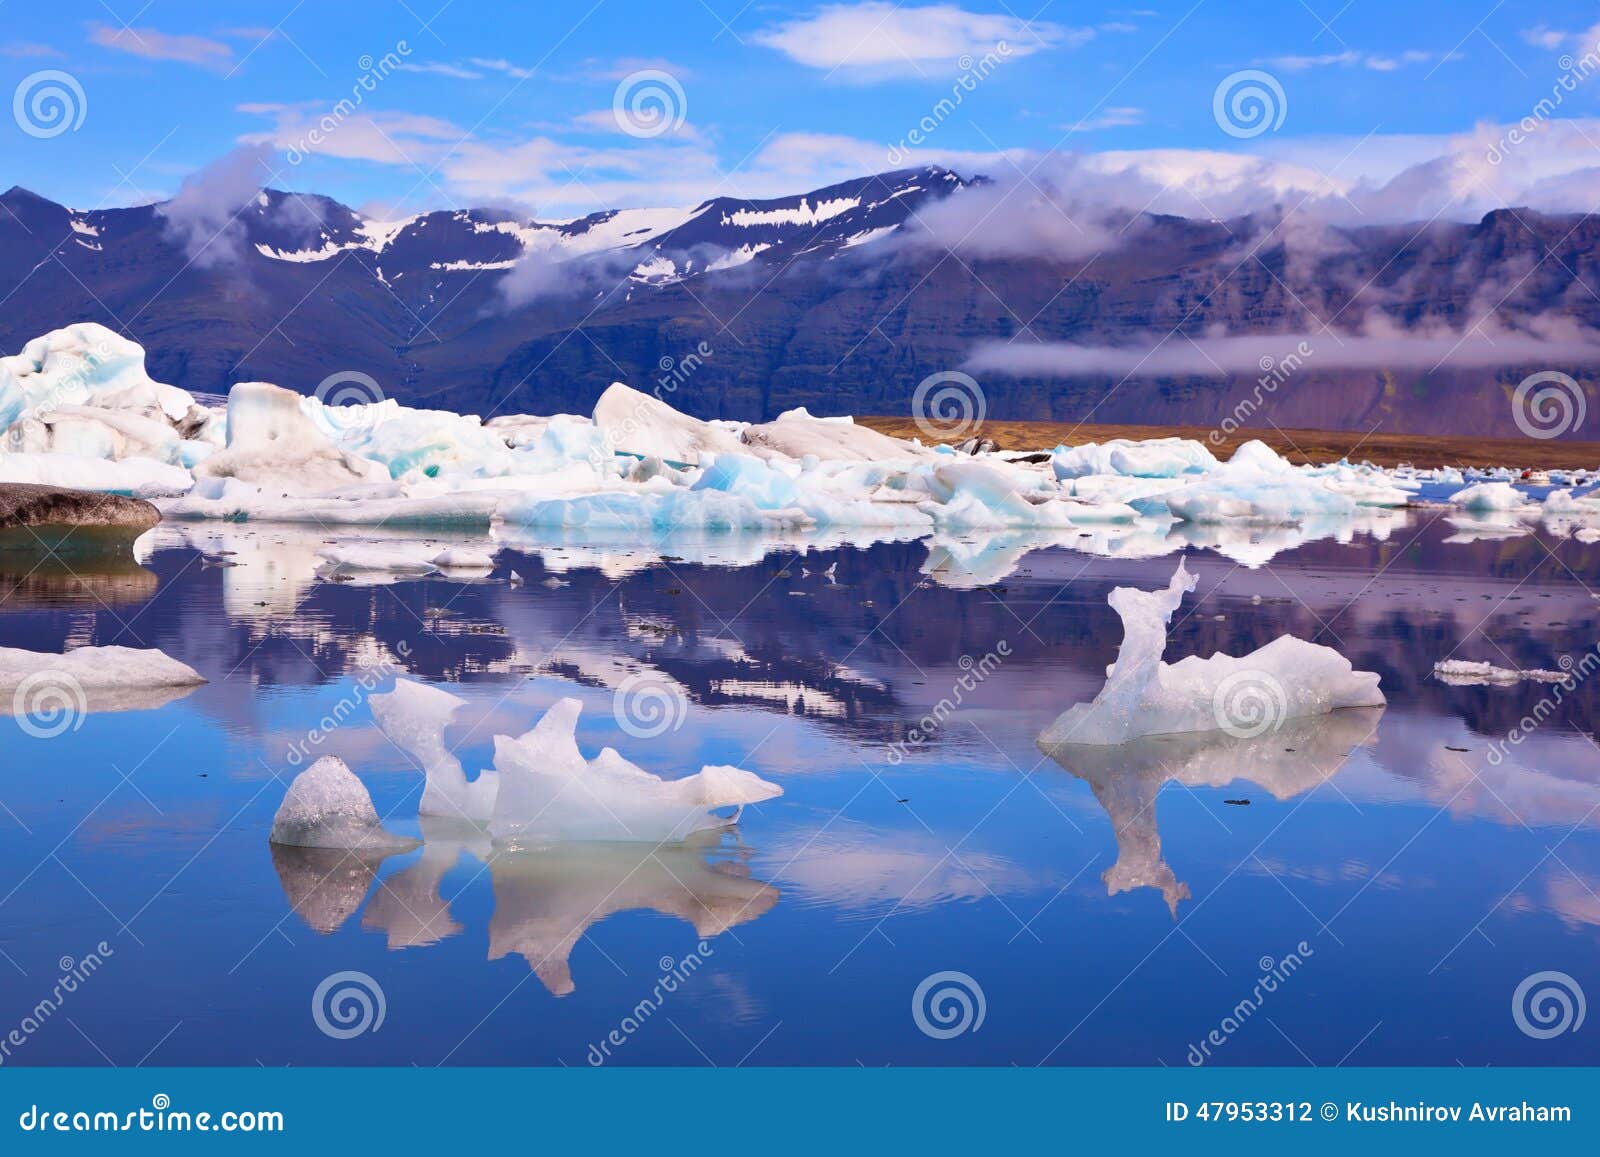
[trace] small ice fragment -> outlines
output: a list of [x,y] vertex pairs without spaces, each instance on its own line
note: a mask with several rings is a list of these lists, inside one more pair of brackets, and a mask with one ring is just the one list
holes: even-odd
[[367,789],[340,758],[325,755],[293,779],[273,822],[269,838],[272,843],[300,847],[372,850],[413,848],[417,841],[391,834],[383,828]]

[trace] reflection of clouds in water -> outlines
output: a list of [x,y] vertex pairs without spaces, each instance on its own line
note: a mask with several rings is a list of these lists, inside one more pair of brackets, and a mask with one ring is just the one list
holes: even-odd
[[1600,876],[1587,876],[1565,867],[1555,867],[1545,874],[1535,893],[1523,892],[1511,897],[1506,903],[1512,912],[1548,912],[1554,915],[1570,930],[1576,932],[1587,928],[1600,927]]
[[1482,818],[1510,825],[1600,825],[1600,752],[1587,737],[1562,730],[1554,722],[1530,733],[1519,746],[1505,745],[1505,756],[1498,765],[1490,762],[1491,743],[1503,737],[1477,735],[1458,719],[1390,711],[1381,727],[1370,757],[1388,775],[1378,778],[1366,773],[1340,785],[1352,798],[1397,801],[1416,798],[1436,807],[1446,807],[1455,818]]
[[863,915],[875,915],[887,908],[927,908],[953,901],[977,901],[996,895],[1036,890],[1049,885],[1049,878],[1027,871],[1011,861],[964,846],[950,851],[959,840],[959,832],[946,843],[929,834],[887,832],[841,821],[819,834],[798,831],[777,840],[762,856],[762,862],[804,903],[838,908]]

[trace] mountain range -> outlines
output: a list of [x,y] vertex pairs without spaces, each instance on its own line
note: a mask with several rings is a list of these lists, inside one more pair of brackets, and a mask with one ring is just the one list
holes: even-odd
[[[152,376],[198,392],[219,393],[238,380],[267,380],[308,392],[334,373],[369,374],[386,397],[477,414],[587,412],[610,381],[670,385],[672,405],[702,417],[761,420],[798,405],[817,413],[908,415],[917,384],[933,373],[964,370],[978,379],[990,417],[1212,426],[1232,414],[1244,425],[1516,436],[1511,391],[1531,371],[1563,370],[1593,389],[1583,351],[1600,324],[1599,218],[1500,209],[1475,222],[1321,223],[1309,230],[1291,211],[1215,220],[1140,213],[1069,223],[1093,243],[1027,242],[1028,214],[1064,216],[1047,195],[981,200],[997,183],[934,167],[883,173],[775,200],[718,197],[685,209],[624,209],[547,222],[505,208],[442,211],[380,220],[322,196],[267,190],[221,208],[174,202],[76,211],[17,187],[0,196],[0,347],[11,353],[33,336],[75,321],[99,321],[145,346]],[[1215,358],[1215,342],[1249,339],[1288,356],[1303,333],[1327,339],[1262,396],[1268,360]]]

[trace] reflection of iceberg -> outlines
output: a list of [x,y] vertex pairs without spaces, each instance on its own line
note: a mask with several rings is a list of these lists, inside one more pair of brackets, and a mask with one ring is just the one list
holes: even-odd
[[384,860],[402,849],[365,850],[336,848],[310,848],[271,843],[269,847],[273,865],[290,906],[313,930],[325,934],[335,932],[359,908]]
[[1385,704],[1376,673],[1354,671],[1348,660],[1329,648],[1284,635],[1245,656],[1190,656],[1171,664],[1160,661],[1166,645],[1166,628],[1185,593],[1193,591],[1196,581],[1180,561],[1168,588],[1152,592],[1118,586],[1108,600],[1123,622],[1124,638],[1105,685],[1091,703],[1073,705],[1045,729],[1039,743],[1118,744],[1143,735],[1221,730],[1255,736],[1279,725],[1284,719],[1325,713],[1336,709]]
[[390,949],[427,946],[460,932],[461,927],[450,914],[449,903],[440,892],[443,879],[466,853],[488,863],[493,847],[485,831],[460,821],[424,817],[421,822],[424,841],[421,855],[415,863],[384,880],[368,905],[361,924],[366,929],[385,931]]
[[592,761],[584,758],[575,741],[581,702],[564,698],[553,705],[533,728],[519,737],[495,737],[495,768],[470,782],[445,743],[442,733],[463,701],[446,692],[397,679],[395,691],[371,699],[379,727],[419,762],[428,781],[419,812],[485,823],[496,839],[549,840],[638,840],[654,842],[681,839],[695,831],[728,825],[713,809],[741,806],[782,795],[782,789],[744,770],[727,766],[706,766],[698,773],[675,780],[663,780],[605,747]]
[[[385,933],[390,949],[431,945],[462,930],[441,890],[443,880],[465,854],[489,866],[496,906],[490,922],[488,960],[521,954],[548,989],[558,997],[574,990],[569,964],[570,953],[592,926],[621,911],[647,910],[678,917],[691,925],[701,940],[762,916],[778,902],[778,889],[752,878],[742,858],[722,855],[715,836],[657,846],[621,843],[558,844],[520,849],[494,848],[482,829],[460,821],[424,819],[422,852],[416,862],[380,881],[363,914],[362,928]],[[304,848],[272,844],[273,863],[291,907],[315,930],[327,934],[339,929],[360,906],[391,849]]]
[[701,940],[767,913],[778,901],[778,889],[752,879],[741,863],[707,864],[704,845],[678,843],[655,848],[634,844],[593,844],[554,845],[497,856],[490,862],[497,905],[490,926],[489,960],[520,953],[552,994],[565,995],[574,989],[569,967],[570,953],[589,927],[620,911],[644,909],[678,917],[692,925]]
[[1339,770],[1354,748],[1372,740],[1383,708],[1343,710],[1323,715],[1287,720],[1276,732],[1256,738],[1239,738],[1221,731],[1146,736],[1118,746],[1047,743],[1041,738],[1040,749],[1071,774],[1086,781],[1113,823],[1119,859],[1102,875],[1110,895],[1144,886],[1158,889],[1175,915],[1178,903],[1191,895],[1187,885],[1179,881],[1163,857],[1154,804],[1161,787],[1171,780],[1189,787],[1219,787],[1241,780],[1256,784],[1279,800],[1291,798],[1322,784]]

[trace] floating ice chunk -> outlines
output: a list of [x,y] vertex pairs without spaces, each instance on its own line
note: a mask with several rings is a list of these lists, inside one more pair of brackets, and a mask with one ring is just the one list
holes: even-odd
[[13,647],[0,647],[0,691],[9,691],[31,680],[57,679],[72,683],[86,691],[157,687],[196,687],[206,681],[204,675],[162,651],[128,647],[78,647],[62,655],[52,655],[46,651],[28,651]]
[[398,678],[392,691],[371,696],[369,701],[378,726],[391,741],[414,758],[424,771],[426,781],[419,807],[419,815],[457,818],[486,824],[493,815],[500,775],[493,770],[482,771],[475,780],[468,782],[461,763],[445,742],[444,732],[466,701],[440,688]]
[[738,453],[743,447],[736,432],[726,426],[702,421],[679,412],[663,401],[619,383],[613,383],[596,402],[593,417],[606,447],[611,451],[644,457],[653,456],[675,466],[698,465],[704,453]]
[[1092,475],[1119,475],[1144,478],[1174,478],[1182,475],[1209,473],[1221,465],[1208,448],[1193,439],[1164,438],[1138,441],[1115,439],[1102,444],[1092,443],[1071,447],[1059,447],[1051,454],[1051,468],[1058,479],[1077,478]]
[[319,553],[329,571],[346,573],[377,572],[401,575],[426,575],[435,573],[440,569],[432,559],[439,553],[435,547],[427,544],[403,542],[397,543],[354,542],[324,547]]
[[1507,482],[1488,482],[1470,486],[1457,492],[1449,498],[1450,505],[1472,513],[1488,513],[1501,512],[1517,513],[1537,511],[1538,507],[1524,494]]
[[1065,528],[1073,525],[1067,505],[1039,489],[1043,479],[1010,466],[967,461],[950,463],[934,467],[928,486],[934,500],[919,507],[940,530],[1050,527]]
[[536,527],[583,528],[590,531],[636,534],[642,532],[772,530],[792,529],[810,524],[811,519],[800,510],[764,511],[743,494],[727,494],[714,490],[695,491],[678,489],[663,493],[642,491],[601,493],[562,499],[544,499],[532,496],[507,498],[499,508],[504,522]]
[[849,417],[820,418],[812,416],[803,408],[783,412],[775,421],[747,427],[741,436],[745,446],[798,460],[810,455],[824,461],[868,461],[879,462],[930,457],[932,452],[925,448],[878,432],[857,424]]
[[189,416],[194,398],[182,389],[153,381],[145,371],[143,347],[96,323],[77,323],[30,340],[16,356],[0,357],[0,430],[8,427],[25,415],[65,405],[93,404],[160,412],[175,423]]
[[534,728],[520,738],[496,737],[495,765],[500,774],[500,786],[489,828],[496,839],[646,841],[680,840],[694,832],[729,824],[711,810],[752,803],[782,795],[782,789],[742,769],[710,765],[697,774],[669,782],[641,769],[608,747],[590,762],[583,759],[574,735],[582,704],[570,697],[554,704]]
[[744,496],[761,509],[776,510],[796,506],[799,495],[794,478],[778,467],[748,454],[728,453],[717,455],[704,469],[700,477],[689,489],[696,491],[712,490]]
[[462,572],[492,572],[495,565],[495,557],[491,552],[471,547],[455,546],[446,549],[433,556],[431,560],[432,564],[442,570]]
[[352,849],[368,851],[414,847],[418,841],[394,835],[383,828],[367,789],[340,758],[325,755],[293,779],[273,822],[269,838],[272,843],[299,847]]
[[18,482],[143,497],[181,495],[192,487],[194,480],[187,469],[136,456],[116,461],[64,453],[0,453],[0,482]]
[[1511,685],[1525,680],[1547,683],[1568,683],[1577,677],[1567,670],[1513,669],[1500,667],[1486,661],[1443,660],[1435,663],[1432,674],[1441,681],[1456,686]]
[[344,452],[335,446],[326,433],[303,411],[301,395],[268,383],[248,382],[235,385],[229,393],[226,447],[207,457],[195,467],[196,478],[235,479],[254,485],[275,496],[305,496],[325,493],[365,483],[389,481],[389,473],[381,464]]
[[1354,671],[1349,661],[1332,649],[1285,635],[1244,656],[1191,656],[1168,665],[1160,659],[1166,645],[1166,627],[1185,594],[1193,590],[1197,579],[1187,572],[1181,559],[1168,588],[1151,592],[1125,587],[1114,588],[1108,600],[1123,622],[1124,638],[1104,687],[1091,703],[1079,703],[1061,714],[1038,738],[1042,747],[1063,744],[1115,745],[1145,735],[1223,730],[1231,734],[1258,735],[1280,727],[1285,719],[1324,713],[1341,708],[1384,705],[1377,673]]

